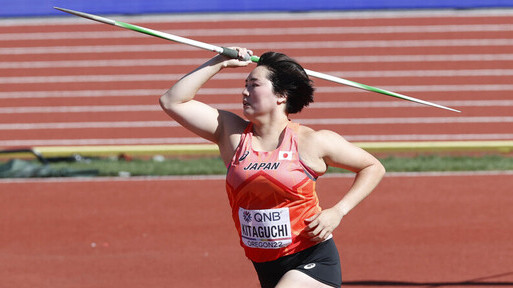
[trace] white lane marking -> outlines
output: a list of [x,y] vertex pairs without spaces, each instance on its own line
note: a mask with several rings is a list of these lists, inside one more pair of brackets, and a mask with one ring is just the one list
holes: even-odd
[[[105,82],[148,82],[175,81],[183,77],[183,74],[126,74],[110,75],[112,74],[100,75],[78,75],[38,76],[26,76],[0,77],[0,84],[19,84],[42,83],[72,83]],[[339,76],[353,78],[378,78],[433,77],[483,77],[490,76],[494,77],[513,76],[513,69],[474,69],[470,70],[464,69],[459,70],[400,70],[382,71],[378,70],[370,71],[331,71],[326,73],[335,76]],[[248,73],[223,73],[216,76],[213,80],[240,80],[246,77]]]
[[[479,47],[504,46],[513,46],[513,39],[507,38],[499,39],[440,39],[418,40],[372,40],[350,41],[326,41],[304,42],[273,42],[251,43],[238,43],[237,45],[244,47],[248,47],[255,50],[260,49],[318,49],[366,48],[419,47],[466,47],[470,46]],[[98,53],[142,52],[143,53],[153,52],[190,51],[196,51],[197,48],[185,45],[153,44],[145,45],[117,45],[73,46],[30,47],[18,47],[0,48],[0,54],[7,55],[55,54]],[[231,44],[224,44],[228,46]]]
[[[189,29],[159,30],[159,31],[175,35],[191,37],[214,36],[224,36],[228,35],[232,36],[261,35],[314,35],[355,34],[373,34],[426,33],[454,33],[477,32],[508,32],[513,30],[513,24],[469,24],[467,25],[417,25],[395,26],[364,26],[342,27],[337,26],[309,27],[280,27],[266,28],[262,27],[250,28],[198,29]],[[133,38],[137,35],[132,31],[113,31],[79,31],[57,32],[17,33],[10,33],[0,34],[0,41],[31,40],[60,40],[83,39],[114,39]],[[140,34],[139,37],[147,37]]]
[[[396,63],[401,62],[466,62],[509,61],[513,61],[513,54],[439,54],[435,55],[411,55],[349,56],[340,55],[326,56],[298,56],[294,58],[301,63],[309,64],[328,63],[379,63],[392,62]],[[197,58],[186,58],[174,59],[165,58],[161,59],[122,59],[90,60],[66,60],[44,61],[20,61],[10,62],[6,61],[0,63],[0,69],[27,69],[85,67],[93,68],[104,67],[123,67],[146,66],[165,66],[188,65],[198,65],[203,63],[205,59]]]
[[[307,119],[295,119],[296,122],[306,125],[374,125],[397,124],[403,125],[406,124],[429,124],[452,123],[513,123],[513,116],[476,116],[474,117],[393,117],[371,118],[329,118]],[[171,127],[181,127],[176,121],[110,121],[108,122],[65,122],[43,123],[0,123],[0,130],[35,130],[58,129],[79,129],[102,128],[112,129],[113,128],[148,128]]]
[[[89,145],[141,145],[164,144],[205,144],[210,142],[198,137],[173,137],[171,138],[120,138],[98,139],[37,139],[15,140],[0,140],[0,146],[7,147],[17,147],[21,146],[25,147],[48,146],[66,146]],[[489,134],[484,133],[482,134],[410,134],[388,135],[343,135],[346,139],[352,142],[361,141],[361,142],[378,141],[441,141],[492,140],[509,140],[513,139],[513,134],[509,133],[499,133]]]
[[[39,106],[17,107],[0,107],[0,114],[20,114],[39,113],[43,114],[48,113],[92,113],[115,112],[161,112],[162,108],[156,104],[154,105],[106,105],[76,106],[51,106],[43,107]],[[403,101],[363,101],[347,102],[343,101],[337,102],[316,102],[309,105],[308,109],[341,109],[346,108],[350,109],[363,108],[389,108],[412,107],[424,107],[414,103]],[[513,106],[513,100],[456,100],[446,101],[435,101],[441,105],[459,107],[508,107]],[[218,104],[211,104],[212,107],[225,110],[233,110],[241,108],[241,103],[220,103]]]
[[[71,177],[49,178],[20,178],[0,179],[0,184],[49,183],[78,183],[82,182],[86,183],[91,182],[141,182],[172,181],[189,181],[193,180],[204,181],[224,181],[226,176],[224,175],[191,175],[189,176],[145,176],[123,177]],[[497,171],[468,171],[454,172],[450,171],[444,172],[389,172],[384,176],[387,178],[406,178],[433,177],[464,177],[487,176],[509,176],[513,175],[513,171]],[[320,177],[318,181],[321,181],[325,178],[354,178],[354,173],[329,173]]]

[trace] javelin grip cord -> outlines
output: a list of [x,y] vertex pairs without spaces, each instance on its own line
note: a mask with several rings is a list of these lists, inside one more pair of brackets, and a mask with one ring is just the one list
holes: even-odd
[[[234,59],[238,59],[239,58],[237,50],[225,47],[221,47],[222,49],[221,55]],[[248,54],[247,54],[240,60],[249,61],[251,60],[251,56]]]

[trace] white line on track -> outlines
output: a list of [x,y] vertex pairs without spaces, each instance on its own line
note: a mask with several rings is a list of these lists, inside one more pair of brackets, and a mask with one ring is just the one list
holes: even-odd
[[303,63],[347,63],[390,62],[461,62],[476,61],[480,62],[493,61],[509,61],[513,60],[513,54],[430,54],[424,54],[422,55],[381,55],[359,56],[346,56],[342,55],[332,56],[299,56],[294,58]]
[[[191,175],[189,176],[145,176],[123,177],[78,177],[42,178],[18,178],[0,179],[0,184],[19,184],[42,183],[73,183],[104,182],[146,182],[169,181],[225,181],[226,175]],[[390,172],[386,173],[385,178],[389,178],[436,177],[465,177],[488,176],[509,176],[513,175],[513,171],[500,171],[495,170],[491,171],[460,171],[456,172],[452,171],[420,172]],[[352,173],[329,173],[320,177],[318,181],[322,181],[323,179],[338,178],[353,178],[356,176]]]
[[13,147],[22,146],[26,147],[45,146],[64,146],[87,145],[142,145],[165,144],[205,144],[210,142],[199,137],[174,137],[170,138],[120,138],[98,139],[38,139],[16,140],[0,140],[0,147]]
[[481,134],[412,134],[390,135],[351,135],[343,136],[350,141],[360,141],[364,142],[375,141],[458,141],[475,140],[473,141],[482,140],[513,140],[513,133],[506,133],[502,134],[498,133],[494,134],[488,134],[485,133]]
[[[219,36],[225,37],[227,35],[233,36],[260,35],[301,35],[366,34],[433,33],[497,32],[509,32],[513,30],[513,24],[488,24],[474,25],[471,24],[467,25],[432,25],[388,26],[364,26],[342,27],[336,26],[314,27],[281,27],[265,28],[261,27],[251,28],[199,29],[158,30],[167,33],[186,37]],[[148,36],[138,35],[131,31],[113,31],[82,31],[60,32],[17,33],[6,33],[0,34],[0,41],[39,40],[60,40],[83,39],[117,39],[141,37],[146,37]]]
[[[184,76],[181,74],[123,74],[121,75],[76,75],[68,76],[64,75],[56,76],[28,76],[0,77],[0,84],[46,83],[71,83],[98,82],[146,82],[175,81]],[[481,77],[490,76],[494,77],[513,76],[513,69],[475,69],[469,70],[461,69],[459,70],[401,70],[381,71],[377,70],[373,71],[331,71],[326,73],[335,76],[341,76],[353,78],[396,78],[419,77]],[[212,80],[242,80],[248,75],[244,73],[223,73],[218,75]]]
[[[55,106],[43,107],[39,106],[25,107],[0,107],[0,114],[57,113],[91,113],[114,112],[161,112],[162,110],[160,106],[156,104],[154,105],[106,105],[100,106],[96,105],[80,106]],[[312,109],[336,109],[346,108],[350,109],[359,108],[388,108],[411,107],[424,107],[414,103],[405,101],[372,101],[342,102],[314,102],[307,108]],[[455,100],[453,101],[437,101],[437,104],[456,107],[508,107],[513,106],[513,100]],[[229,110],[241,109],[241,103],[221,103],[210,105],[218,109]]]
[[58,129],[80,129],[103,128],[146,128],[169,127],[178,127],[180,126],[177,122],[173,121],[111,121],[109,122],[71,122],[49,123],[22,123],[4,124],[0,124],[0,130],[25,130]]
[[509,123],[513,122],[513,117],[507,116],[492,117],[488,116],[481,117],[407,117],[409,118],[402,117],[398,118],[394,117],[378,118],[335,118],[313,119],[296,119],[297,122],[306,125],[368,125],[401,124],[399,125],[408,124],[425,124],[448,123]]
[[[166,89],[148,89],[118,90],[114,89],[112,90],[91,90],[57,91],[27,91],[5,92],[0,91],[0,99],[49,98],[74,98],[97,97],[154,97],[162,95]],[[494,92],[509,92],[513,91],[513,84],[466,84],[464,85],[410,85],[380,86],[380,88],[398,92],[400,91],[407,92]],[[199,90],[198,95],[239,96],[242,92],[242,88],[203,88]],[[321,86],[316,88],[316,94],[347,93],[369,93],[366,91],[350,87],[340,86]]]
[[[513,61],[513,54],[453,54],[451,55],[392,55],[370,56],[346,56],[342,55],[328,56],[305,56],[293,57],[298,61],[302,63],[314,64],[325,63],[379,63],[392,62],[396,63],[405,62],[470,62]],[[206,61],[205,59],[195,58],[188,58],[172,59],[164,58],[162,59],[129,59],[113,60],[109,59],[103,60],[80,60],[32,61],[0,62],[0,69],[30,69],[53,68],[78,68],[86,67],[90,68],[107,67],[123,67],[146,66],[150,67],[161,66],[199,65]]]
[[[395,124],[399,125],[412,124],[467,123],[513,123],[513,116],[499,116],[495,117],[489,116],[482,117],[404,117],[398,118],[394,117],[374,118],[331,118],[309,119],[296,119],[297,122],[306,125],[374,125]],[[80,129],[103,128],[111,129],[114,128],[148,128],[171,127],[181,127],[176,121],[110,121],[108,122],[69,122],[47,123],[6,123],[0,124],[0,130],[31,130],[54,129]]]
[[[166,91],[161,89],[133,89],[119,90],[113,89],[115,90],[74,90],[70,91],[66,90],[52,91],[24,91],[4,92],[0,91],[0,99],[8,99],[41,98],[74,98],[97,97],[137,97],[141,96],[150,97],[154,97],[157,95],[161,95]],[[239,93],[240,95],[240,88]]]
[[[37,139],[15,140],[0,140],[0,147],[18,147],[55,146],[100,145],[141,145],[186,144],[206,144],[210,142],[198,137],[173,137],[171,138],[120,138],[98,139]],[[459,141],[472,140],[476,141],[483,140],[513,140],[513,134],[498,134],[413,134],[391,135],[343,135],[348,141],[359,141],[363,142],[376,141]]]
[[[354,48],[382,48],[405,47],[464,47],[473,46],[478,47],[509,46],[513,46],[513,39],[506,38],[500,39],[440,39],[418,40],[373,40],[351,41],[326,41],[304,42],[276,42],[254,43],[240,43],[236,45],[253,49],[263,49],[267,50],[274,49],[331,49]],[[196,51],[197,48],[184,45],[172,45],[166,43],[164,44],[130,45],[108,45],[86,46],[62,46],[40,47],[20,47],[0,48],[0,54],[7,55],[55,54],[98,53],[105,53],[136,52],[147,53],[151,52],[192,51]],[[222,45],[230,46],[229,42]]]

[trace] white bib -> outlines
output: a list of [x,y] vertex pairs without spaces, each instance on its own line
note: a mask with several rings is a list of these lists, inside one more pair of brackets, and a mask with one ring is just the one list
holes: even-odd
[[290,222],[289,209],[287,208],[256,210],[247,210],[239,207],[239,219],[241,227],[241,238],[245,246],[253,248],[270,249],[279,249],[288,246],[292,241],[291,226]]

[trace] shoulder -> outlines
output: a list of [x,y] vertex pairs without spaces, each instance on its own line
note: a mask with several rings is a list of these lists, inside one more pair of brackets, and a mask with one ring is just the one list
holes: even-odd
[[307,127],[301,129],[299,134],[301,139],[297,146],[302,145],[305,149],[307,155],[315,155],[315,157],[321,160],[327,165],[341,168],[355,172],[360,170],[368,166],[379,162],[375,157],[361,148],[346,140],[344,137],[337,133],[329,130],[320,130],[316,131]]
[[361,155],[364,151],[355,145],[346,140],[342,135],[330,130],[315,130],[305,126],[301,126],[298,133],[298,139],[299,137],[298,145],[303,147],[302,151],[310,155],[323,160],[327,165],[333,165],[334,159],[336,163],[342,160],[339,159],[350,157],[348,155],[357,156]]
[[221,125],[221,131],[228,134],[237,133],[241,134],[247,126],[249,122],[238,115],[232,112],[227,111],[223,110],[218,110],[219,112],[219,121]]
[[305,164],[318,173],[321,174],[325,172],[327,168],[326,156],[331,155],[336,147],[340,147],[340,144],[336,144],[339,142],[346,142],[341,135],[329,130],[315,130],[309,127],[300,125],[296,133],[299,153],[302,160]]
[[336,144],[342,142],[347,142],[341,135],[333,131],[329,130],[315,130],[307,126],[300,125],[297,133],[300,143],[304,145],[317,147],[318,148],[322,148],[327,145]]
[[217,132],[216,143],[218,146],[220,151],[221,157],[226,164],[230,161],[240,141],[242,135],[250,122],[231,112],[219,110],[220,124],[220,128]]

